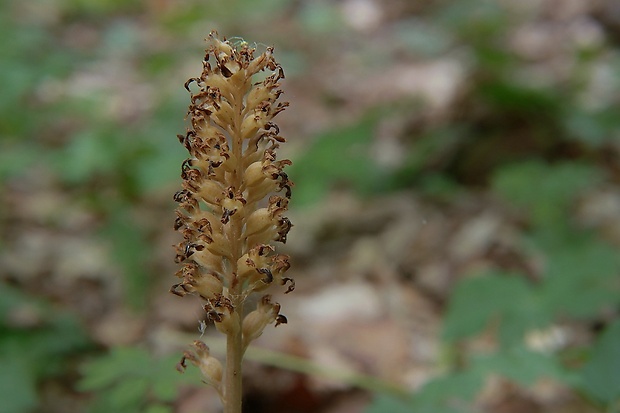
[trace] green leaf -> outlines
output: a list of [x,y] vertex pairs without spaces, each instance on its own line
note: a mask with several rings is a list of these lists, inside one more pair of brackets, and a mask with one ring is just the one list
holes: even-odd
[[448,32],[444,26],[429,23],[428,19],[411,18],[395,24],[395,41],[400,43],[417,55],[430,56],[437,56],[447,51],[449,47],[453,45],[454,41],[453,36]]
[[585,189],[591,187],[597,183],[599,174],[593,167],[571,162],[567,162],[555,165],[547,165],[538,161],[519,163],[502,167],[493,177],[492,184],[493,189],[507,200],[525,209],[530,213],[534,224],[544,228],[562,228],[566,226],[567,218],[571,202]]
[[182,133],[185,128],[183,121],[183,112],[189,101],[186,91],[182,90],[175,93],[167,93],[161,98],[165,101],[158,107],[150,120],[142,124],[139,130],[134,134],[144,148],[148,148],[148,153],[139,153],[130,160],[131,170],[127,172],[135,174],[138,188],[143,192],[159,191],[172,183],[180,184],[180,166],[182,161],[188,157],[188,153],[175,137],[178,133]]
[[178,388],[179,384],[197,384],[201,383],[201,379],[199,369],[188,369],[184,374],[179,374],[174,367],[180,360],[180,354],[173,354],[169,356],[152,362],[153,367],[151,377],[153,380],[151,390],[158,400],[162,401],[171,402],[175,400],[178,394]]
[[498,33],[505,30],[508,22],[507,15],[501,5],[496,2],[489,0],[461,0],[463,1],[446,3],[445,7],[439,8],[436,18],[439,24],[449,28],[458,33],[465,35],[469,39],[489,39],[497,36]]
[[372,402],[365,411],[365,413],[412,413],[411,403],[396,397],[379,393],[379,394],[375,395]]
[[112,385],[117,381],[127,377],[144,376],[148,376],[151,366],[151,359],[147,352],[139,348],[129,347],[126,348],[118,347],[112,349],[109,354],[102,356],[97,359],[84,364],[82,370],[84,377],[78,384],[78,389],[83,391],[98,390],[105,388]]
[[599,148],[603,145],[616,139],[616,132],[620,127],[620,121],[615,110],[611,107],[598,111],[592,111],[577,107],[568,107],[563,117],[564,126],[571,138],[585,143],[594,148]]
[[86,13],[91,14],[100,18],[110,13],[118,13],[139,10],[139,0],[66,0],[64,6],[73,13]]
[[448,374],[433,380],[424,386],[419,393],[415,395],[414,400],[415,412],[419,411],[428,412],[438,411],[447,412],[462,412],[471,411],[469,406],[479,391],[483,381],[484,376],[480,370],[474,369],[466,369],[462,371]]
[[[52,377],[67,371],[66,358],[85,348],[88,343],[87,338],[74,317],[55,310],[45,302],[34,298],[10,286],[3,285],[0,289],[0,413],[24,413],[32,411],[39,405],[37,387],[43,379]],[[17,327],[6,323],[7,315],[13,311],[17,311],[23,306],[29,311],[35,311],[40,323],[36,328]]]
[[40,149],[30,143],[18,142],[5,140],[5,141],[0,142],[0,181],[10,177],[21,174],[33,165],[45,159],[44,155]]
[[[397,188],[413,184],[418,177],[425,178],[423,173],[430,169],[430,165],[441,163],[441,159],[446,157],[446,154],[454,150],[463,137],[465,132],[464,128],[450,127],[436,129],[425,134],[415,141],[412,146],[407,152],[403,165],[396,170],[390,178],[393,186]],[[445,174],[437,174],[435,180],[443,180],[442,184],[445,185],[449,179]],[[454,184],[452,184],[450,189],[454,190]]]
[[343,27],[343,22],[342,15],[336,6],[330,2],[322,1],[314,1],[312,2],[302,3],[302,10],[299,15],[300,21],[309,32],[331,32],[339,30]]
[[20,361],[21,354],[14,354],[0,358],[0,399],[0,413],[25,413],[31,411],[38,405],[38,397],[36,388],[37,380],[37,376]]
[[581,318],[595,317],[603,308],[612,308],[620,303],[620,280],[617,275],[620,271],[620,260],[615,249],[590,237],[583,236],[582,241],[549,254],[543,281],[541,285],[541,295],[549,312]]
[[126,378],[117,382],[106,391],[106,396],[109,400],[110,404],[115,407],[115,411],[139,411],[146,402],[149,388],[149,380],[146,378],[135,378]]
[[620,320],[617,320],[609,326],[592,349],[592,357],[583,369],[581,387],[593,398],[606,404],[617,403],[620,399]]
[[443,335],[445,339],[451,341],[461,339],[481,332],[493,320],[500,322],[500,340],[505,347],[520,342],[525,331],[533,326],[543,324],[548,321],[541,311],[541,306],[537,297],[525,280],[523,275],[517,274],[493,273],[462,280],[457,286],[450,301],[444,325]]
[[386,173],[373,161],[370,146],[373,135],[373,130],[377,120],[377,114],[366,117],[358,123],[340,130],[332,131],[319,136],[311,147],[300,157],[293,160],[293,164],[290,168],[289,173],[295,183],[295,201],[297,205],[301,205],[317,201],[335,186],[344,184],[352,187],[360,193],[367,194],[380,189]]
[[0,325],[4,324],[9,313],[16,308],[26,302],[30,302],[25,295],[19,290],[10,286],[2,281],[0,281]]
[[152,405],[148,407],[145,411],[145,413],[173,413],[173,409],[170,407],[159,404],[155,404],[157,405]]
[[102,131],[96,130],[89,130],[76,133],[64,149],[57,154],[56,165],[62,176],[67,182],[74,183],[79,183],[83,182],[97,174],[102,174],[111,172],[117,164],[116,160],[121,149],[113,139]]
[[135,347],[130,348],[114,348],[109,353],[87,363],[82,366],[83,379],[78,383],[78,389],[82,391],[91,391],[98,395],[92,407],[92,413],[111,411],[136,412],[142,412],[153,407],[155,410],[165,408],[160,402],[174,402],[178,396],[178,389],[181,384],[201,385],[199,369],[188,369],[185,374],[180,374],[174,367],[179,360],[180,355],[176,354],[161,358],[153,358],[147,350]]
[[131,206],[120,202],[113,205],[106,205],[110,210],[110,218],[102,232],[112,245],[112,252],[115,262],[122,265],[125,275],[123,279],[125,298],[134,308],[139,309],[144,307],[147,298],[150,275],[147,270],[151,249],[146,239],[146,234],[133,217]]
[[557,111],[558,107],[558,100],[553,91],[536,88],[531,88],[521,85],[508,82],[496,81],[481,85],[479,92],[484,99],[498,111],[503,110],[516,111],[534,116],[540,116],[544,113],[545,117],[553,117],[553,113]]
[[566,382],[570,382],[570,377],[554,357],[541,353],[528,350],[521,346],[517,346],[507,351],[501,351],[494,354],[476,357],[472,362],[475,364],[477,369],[484,371],[486,375],[493,373],[498,374],[504,377],[526,386],[531,385],[541,378],[553,378],[560,381]]

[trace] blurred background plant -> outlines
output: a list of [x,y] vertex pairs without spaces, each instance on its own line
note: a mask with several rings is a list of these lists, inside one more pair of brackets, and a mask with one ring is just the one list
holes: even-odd
[[[297,299],[284,302],[290,323],[257,344],[272,353],[249,353],[246,405],[254,412],[603,412],[620,410],[620,259],[620,118],[616,114],[620,92],[620,7],[614,0],[436,1],[152,0],[11,0],[0,3],[0,154],[0,412],[217,412],[217,398],[173,370],[184,342],[199,336],[200,306],[166,294],[173,275],[173,194],[178,186],[183,150],[176,140],[188,101],[183,83],[198,72],[203,39],[211,29],[264,46],[274,44],[286,74],[286,99],[293,103],[278,121],[290,143],[282,157],[294,160],[290,173],[296,185],[291,218],[296,224],[287,247],[294,260]],[[205,341],[219,348],[207,327]]]

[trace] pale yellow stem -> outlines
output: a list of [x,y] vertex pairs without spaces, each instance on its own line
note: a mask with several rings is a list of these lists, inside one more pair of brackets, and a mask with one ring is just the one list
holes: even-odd
[[[229,235],[233,257],[231,264],[230,291],[230,298],[233,302],[234,310],[240,316],[232,318],[240,323],[227,335],[225,394],[225,408],[224,413],[242,413],[242,362],[244,350],[243,348],[241,324],[243,319],[243,286],[237,279],[237,261],[244,253],[241,237],[244,220],[242,216],[233,215],[230,222]],[[243,148],[243,138],[240,132],[243,119],[243,103],[245,87],[236,89],[233,97],[234,101],[235,117],[231,130],[232,150],[234,158],[237,162],[232,181],[236,192],[241,188],[244,173],[242,156]]]

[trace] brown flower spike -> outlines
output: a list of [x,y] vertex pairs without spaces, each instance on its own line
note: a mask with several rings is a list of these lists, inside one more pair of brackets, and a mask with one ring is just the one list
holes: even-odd
[[[289,268],[289,256],[277,254],[272,242],[285,242],[292,224],[285,216],[292,185],[283,169],[290,161],[276,159],[276,150],[284,141],[273,118],[287,107],[289,103],[277,101],[282,93],[279,81],[284,78],[283,70],[273,57],[273,47],[268,47],[260,56],[254,57],[255,49],[244,42],[236,46],[212,32],[206,40],[208,45],[201,75],[186,82],[184,87],[192,94],[188,114],[191,118],[191,125],[186,134],[177,136],[190,155],[181,165],[182,189],[173,196],[178,205],[174,226],[183,236],[183,241],[176,245],[176,262],[182,265],[175,275],[181,280],[170,289],[176,295],[196,294],[203,299],[206,315],[227,338],[227,353],[225,367],[210,355],[207,345],[199,341],[194,342],[195,352],[186,351],[178,369],[185,370],[185,359],[200,367],[207,383],[214,386],[222,398],[226,413],[239,413],[241,409],[241,361],[248,344],[262,334],[267,324],[286,324],[286,318],[279,313],[280,305],[272,301],[269,294],[263,295],[255,310],[246,315],[243,310],[244,302],[254,292],[263,292],[273,285],[286,285],[286,293],[294,289],[294,280],[284,275]],[[269,73],[262,81],[252,82],[253,75],[265,71]]]

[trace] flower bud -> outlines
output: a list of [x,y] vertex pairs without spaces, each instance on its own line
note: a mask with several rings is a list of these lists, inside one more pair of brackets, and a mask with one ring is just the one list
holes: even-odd
[[244,319],[242,328],[244,344],[245,343],[249,344],[252,341],[261,336],[264,329],[270,322],[271,320],[268,314],[258,310],[254,310],[247,315]]
[[257,245],[245,254],[237,261],[238,275],[239,278],[243,279],[254,276],[256,277],[260,274],[259,270],[264,269],[269,267],[271,260],[270,255],[274,250],[273,246],[265,245]]
[[264,127],[267,121],[266,117],[259,112],[253,111],[255,112],[246,116],[243,121],[241,125],[241,134],[244,139],[248,139],[252,137],[259,129]]
[[247,237],[253,235],[257,233],[267,231],[271,227],[275,225],[273,217],[268,208],[260,208],[255,211],[247,218],[246,223],[246,228],[243,236]]
[[264,101],[268,101],[272,100],[272,95],[269,89],[264,86],[259,85],[253,88],[250,92],[246,100],[247,108],[253,109],[257,107],[260,103]]
[[222,224],[228,223],[231,216],[238,214],[239,212],[243,210],[243,204],[240,200],[235,198],[231,199],[230,198],[226,198],[221,201],[221,205],[223,210],[223,214],[221,220]]
[[244,346],[245,348],[254,340],[262,335],[263,331],[267,325],[275,321],[279,316],[280,304],[271,302],[271,295],[265,295],[257,305],[257,309],[248,314],[243,321],[242,329]]
[[222,258],[221,254],[217,255],[213,253],[207,249],[194,253],[191,258],[194,262],[209,271],[220,273],[222,272]]
[[222,313],[220,315],[222,321],[215,321],[215,326],[217,330],[226,335],[235,334],[239,329],[239,315],[237,311],[233,311],[229,308],[224,308]]
[[216,183],[218,182],[208,180],[201,183],[201,185],[198,190],[197,193],[198,196],[207,203],[213,205],[218,205],[220,201],[224,196],[224,189],[221,184]]
[[198,366],[201,372],[209,384],[217,385],[221,382],[223,374],[223,367],[220,361],[210,355],[210,351],[208,347],[204,342],[195,339],[193,346],[196,352],[196,356],[194,359],[190,359],[192,363]]
[[202,297],[207,298],[213,298],[218,294],[222,294],[223,286],[222,281],[214,274],[209,273],[199,277],[194,284],[195,291]]
[[244,173],[244,183],[246,187],[252,187],[257,185],[263,182],[267,178],[263,172],[263,161],[258,161],[254,162],[247,167]]
[[269,66],[274,67],[276,64],[272,55],[273,53],[273,47],[268,47],[266,51],[262,55],[255,59],[251,61],[247,68],[248,74],[255,74]]
[[228,259],[231,255],[230,245],[224,235],[220,233],[214,232],[213,237],[213,242],[206,246],[208,251],[214,255],[222,257],[227,257]]

